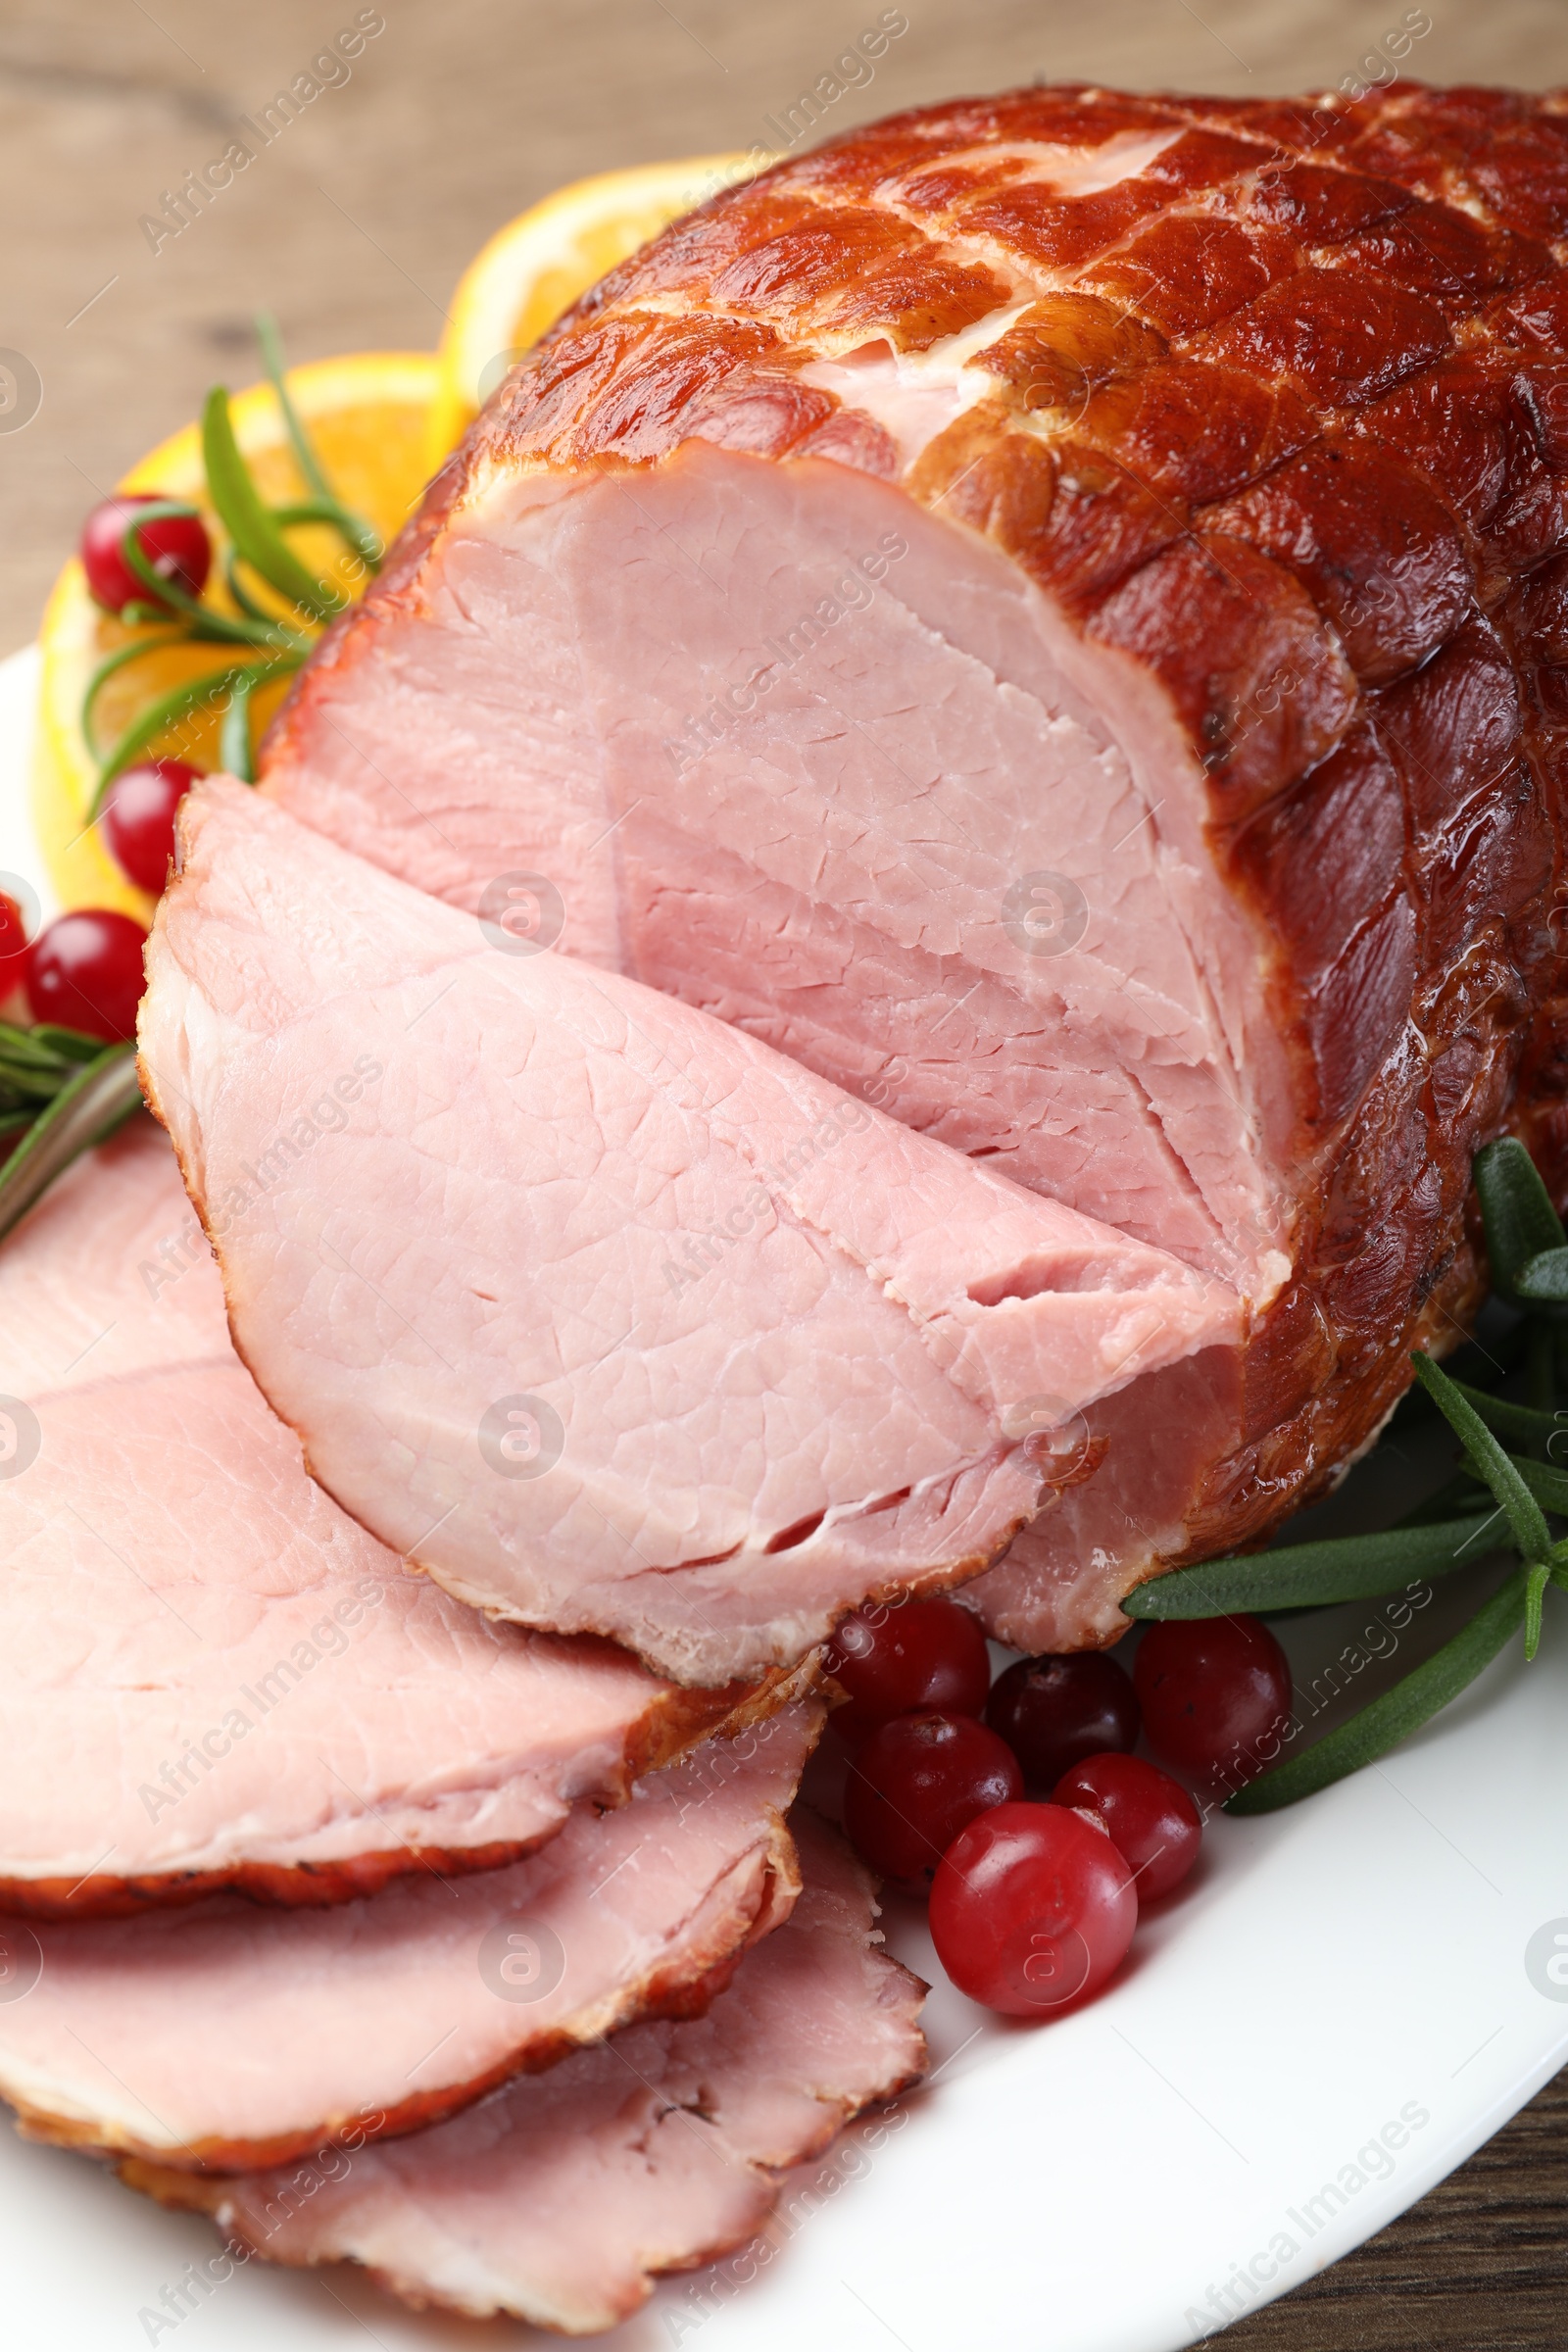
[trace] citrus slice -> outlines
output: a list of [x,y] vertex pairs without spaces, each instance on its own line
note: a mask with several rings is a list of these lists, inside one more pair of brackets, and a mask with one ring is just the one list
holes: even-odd
[[[104,658],[147,631],[129,629],[91,601],[79,562],[73,558],[59,575],[39,629],[43,671],[31,784],[34,832],[46,871],[63,906],[114,907],[148,923],[153,902],[122,875],[87,819],[99,770],[82,731],[82,699],[88,680]],[[389,544],[421,493],[438,369],[434,354],[364,353],[300,366],[287,371],[287,385],[331,484],[347,505],[369,518]],[[100,748],[114,743],[138,712],[173,686],[222,668],[224,647],[175,641],[125,666],[107,680],[94,705],[94,735]],[[275,505],[305,496],[271,386],[262,382],[236,395],[231,410],[237,441],[265,500]],[[123,477],[119,489],[189,499],[204,511],[216,540],[221,539],[207,498],[199,429],[194,423],[161,444]],[[187,717],[146,755],[172,754],[206,769],[217,765],[220,710]],[[290,533],[290,542],[315,568],[338,576],[348,594],[355,590],[335,532],[313,525]],[[266,724],[288,687],[284,677],[255,697],[257,725]]]
[[653,164],[592,176],[566,185],[507,224],[482,249],[461,279],[440,348],[441,387],[430,416],[429,467],[433,470],[451,451],[510,366],[524,354],[580,295],[672,220],[700,205],[719,190],[763,168],[770,158],[757,150]]

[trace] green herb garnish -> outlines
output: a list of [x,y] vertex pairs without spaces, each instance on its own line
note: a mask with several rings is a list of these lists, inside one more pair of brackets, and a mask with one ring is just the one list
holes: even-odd
[[1521,1143],[1505,1137],[1479,1152],[1473,1168],[1496,1296],[1522,1315],[1520,1346],[1501,1350],[1500,1377],[1521,1363],[1532,1401],[1520,1402],[1451,1377],[1425,1353],[1412,1357],[1419,1396],[1448,1423],[1461,1446],[1458,1473],[1426,1504],[1382,1533],[1313,1542],[1192,1567],[1141,1587],[1122,1603],[1126,1614],[1143,1620],[1200,1619],[1240,1611],[1306,1609],[1395,1593],[1421,1578],[1442,1577],[1512,1549],[1520,1566],[1441,1649],[1336,1730],[1247,1783],[1225,1802],[1233,1815],[1256,1815],[1290,1804],[1369,1764],[1409,1736],[1473,1682],[1522,1628],[1527,1660],[1538,1655],[1545,1590],[1554,1583],[1568,1590],[1568,1536],[1554,1535],[1548,1518],[1568,1521],[1568,1470],[1551,1459],[1552,1440],[1568,1437],[1568,1411],[1556,1408],[1557,1348],[1568,1308],[1568,1238],[1538,1171]]
[[[82,734],[98,771],[87,821],[99,816],[110,783],[182,718],[201,709],[222,713],[220,744],[223,764],[246,782],[255,780],[250,706],[258,690],[300,667],[323,625],[349,602],[332,580],[314,575],[288,543],[288,532],[303,525],[329,526],[367,572],[378,569],[385,549],[373,525],[336,496],[288,392],[276,323],[263,314],[255,320],[264,366],[278,400],[286,434],[308,495],[279,507],[266,503],[237,445],[225,388],[214,387],[203,410],[202,444],[209,499],[229,543],[214,564],[237,610],[229,613],[153,568],[138,538],[149,522],[175,515],[204,519],[190,502],[172,498],[138,506],[121,537],[121,551],[129,573],[148,588],[148,601],[125,606],[120,619],[149,632],[107,656],[87,683],[81,710]],[[108,679],[146,655],[177,643],[223,645],[225,662],[160,695],[106,747],[97,740],[93,709]],[[282,611],[270,609],[257,594],[257,584],[277,599]]]

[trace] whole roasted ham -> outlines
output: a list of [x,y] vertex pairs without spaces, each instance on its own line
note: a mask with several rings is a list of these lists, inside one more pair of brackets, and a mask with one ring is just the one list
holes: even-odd
[[206,1896],[226,1886],[283,1904],[340,1901],[408,1872],[425,1878],[510,1862],[558,1834],[576,1807],[621,1803],[636,1776],[783,1694],[681,1691],[602,1642],[559,1642],[490,1625],[420,1579],[327,1499],[231,1348],[218,1274],[165,1141],[142,1120],[72,1171],[0,1250],[0,1394],[15,1440],[0,1491],[0,1721],[27,1768],[12,1777],[0,1836],[0,1908],[45,1917],[110,1913]]
[[[631,981],[548,953],[517,958],[469,917],[336,849],[233,780],[211,778],[184,804],[180,873],[159,906],[140,1029],[143,1074],[219,1253],[236,1344],[275,1410],[302,1435],[313,1472],[345,1508],[461,1597],[539,1629],[609,1634],[680,1681],[707,1686],[799,1662],[869,1592],[950,1582],[986,1565],[1040,1506],[1054,1436],[1090,1402],[1237,1328],[1234,1292],[1145,1243],[1121,1237],[878,1113],[744,1033]],[[306,1106],[363,1066],[340,1123],[316,1124]]]
[[1191,1329],[1179,1356],[1084,1408],[1093,1469],[974,1591],[997,1628],[1035,1648],[1111,1638],[1120,1594],[1158,1566],[1258,1538],[1369,1439],[1403,1387],[1412,1345],[1446,1346],[1480,1292],[1463,1211],[1473,1150],[1510,1124],[1554,1167],[1568,1143],[1561,930],[1568,498],[1568,121],[1561,99],[1400,85],[1358,102],[1207,101],[1051,87],[923,109],[849,134],[720,196],[611,274],[507,380],[374,587],[307,668],[266,757],[268,793],[315,829],[458,906],[685,1001],[984,1166],[1228,1286],[1243,1303],[1234,1334]]

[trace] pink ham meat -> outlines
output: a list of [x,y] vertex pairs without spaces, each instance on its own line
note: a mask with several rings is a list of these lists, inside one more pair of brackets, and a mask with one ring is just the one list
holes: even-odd
[[641,1781],[626,1804],[603,1815],[580,1810],[546,1850],[513,1866],[449,1881],[427,1871],[332,1908],[266,1910],[233,1895],[132,1919],[54,1923],[10,1933],[21,1967],[38,1972],[31,1989],[0,2006],[0,2087],[29,2136],[193,2169],[242,2170],[284,2160],[332,2139],[403,2132],[460,2108],[516,2072],[542,2069],[639,2016],[701,2009],[743,1946],[788,1911],[799,1883],[784,1817],[823,1712],[810,1700]]
[[144,1120],[69,1174],[0,1250],[0,1406],[19,1435],[0,1485],[0,1718],[26,1769],[12,1776],[0,1833],[0,1907],[36,1914],[98,1913],[197,1896],[227,1884],[279,1902],[335,1900],[423,1866],[450,1872],[510,1861],[559,1831],[576,1801],[620,1802],[635,1776],[776,1693],[682,1692],[602,1643],[559,1642],[490,1625],[429,1586],[333,1505],[305,1473],[297,1442],[270,1411],[230,1348],[217,1272],[164,1138]]
[[406,2300],[480,2316],[505,2313],[574,2335],[606,2329],[643,2305],[658,2272],[689,2268],[749,2239],[767,2218],[786,2168],[819,2154],[850,2116],[903,2088],[923,2071],[926,2050],[916,2021],[924,1986],[878,1950],[870,1882],[832,1834],[799,1810],[791,1817],[805,1883],[790,1919],[747,1954],[728,1988],[697,2022],[641,2025],[541,2076],[515,2082],[462,2117],[411,2138],[354,2153],[334,2149],[295,2170],[219,2181],[130,2162],[122,2177],[166,2202],[209,2211],[231,2241],[274,2262],[299,2266],[356,2260]]
[[[215,778],[184,804],[181,872],[158,910],[140,1032],[145,1080],[220,1254],[237,1346],[274,1408],[303,1436],[313,1472],[343,1506],[462,1597],[537,1627],[611,1634],[682,1682],[710,1683],[800,1659],[848,1607],[882,1588],[948,1583],[987,1564],[1038,1506],[1054,1427],[1137,1375],[1235,1332],[1236,1298],[1221,1283],[1034,1196],[876,1112],[745,1035],[636,984],[516,942],[333,848],[241,786]],[[341,1125],[317,1133],[305,1108],[351,1071],[365,1072]]]
[[1472,1152],[1504,1124],[1522,1131],[1568,1193],[1568,931],[1558,921],[1568,803],[1568,109],[1561,94],[1424,89],[1405,80],[1359,100],[1197,99],[1067,86],[953,101],[858,129],[722,194],[613,271],[509,378],[368,595],[305,671],[264,760],[267,791],[333,839],[470,909],[507,874],[529,873],[569,953],[708,1008],[959,1151],[1236,1287],[1246,1302],[1245,1345],[1200,1352],[1089,1413],[1103,1466],[1027,1533],[974,1597],[1011,1638],[1040,1648],[1114,1636],[1118,1595],[1154,1567],[1257,1540],[1368,1440],[1409,1378],[1409,1349],[1450,1344],[1482,1287],[1464,1213]]

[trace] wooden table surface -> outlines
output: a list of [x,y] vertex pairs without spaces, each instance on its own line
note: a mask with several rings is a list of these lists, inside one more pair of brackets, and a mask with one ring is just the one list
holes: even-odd
[[[223,149],[230,125],[307,69],[326,38],[367,16],[353,0],[0,0],[0,216],[5,222],[2,346],[26,355],[41,380],[41,406],[24,429],[0,429],[0,651],[24,644],[85,509],[142,452],[192,416],[211,381],[252,378],[251,313],[270,306],[297,360],[353,348],[431,346],[460,269],[494,226],[566,178],[635,161],[770,143],[763,118],[796,99],[880,8],[880,0],[799,0],[771,9],[703,0],[379,0],[368,16],[379,23],[344,84],[324,90],[200,220],[154,254],[138,222],[188,171]],[[1458,2173],[1360,2253],[1230,2332],[1238,2352],[1500,2352],[1568,2344],[1568,2074]],[[835,129],[907,104],[1042,76],[1250,92],[1337,84],[1408,17],[1397,0],[903,0],[909,28],[825,125]],[[1428,0],[1406,65],[1424,80],[1568,81],[1568,12],[1559,0]]]

